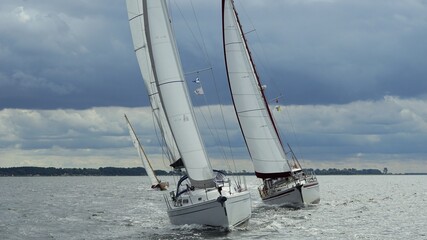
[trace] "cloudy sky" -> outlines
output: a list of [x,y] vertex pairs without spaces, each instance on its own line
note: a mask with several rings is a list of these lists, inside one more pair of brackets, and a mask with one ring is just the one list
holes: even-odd
[[[236,2],[262,80],[267,86],[268,97],[272,99],[279,96],[283,110],[274,114],[285,139],[291,143],[306,168],[388,168],[390,172],[427,172],[427,0],[291,0],[271,1],[245,0]],[[133,49],[124,0],[77,0],[73,1],[41,0],[37,1],[17,0],[1,0],[0,5],[0,167],[26,166],[81,167],[99,167],[112,166],[129,167],[140,166],[140,162],[129,138],[123,114],[127,113],[157,168],[165,168],[148,104],[147,98]],[[171,13],[184,69],[190,90],[196,87],[192,81],[197,77],[201,78],[205,91],[205,96],[192,96],[206,145],[215,166],[220,166],[223,155],[232,155],[240,169],[252,170],[232,107],[225,76],[222,48],[220,1],[170,0]],[[218,103],[223,105],[227,130],[226,135],[221,119]],[[203,121],[210,111],[214,121]],[[204,68],[212,68],[198,74],[190,73]],[[230,142],[223,140],[227,134]],[[212,137],[213,125],[217,125]]]

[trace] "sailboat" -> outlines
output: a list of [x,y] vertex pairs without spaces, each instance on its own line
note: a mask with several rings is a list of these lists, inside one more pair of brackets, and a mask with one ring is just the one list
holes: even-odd
[[169,17],[167,5],[165,0],[126,0],[128,14],[134,47],[143,77],[151,77],[155,85],[158,98],[158,106],[162,108],[166,122],[179,153],[180,158],[173,162],[171,166],[177,169],[182,169],[182,175],[177,184],[176,190],[164,196],[170,222],[177,225],[186,224],[197,224],[228,228],[241,225],[247,223],[251,215],[251,198],[246,186],[239,184],[235,184],[222,172],[213,170],[209,160],[196,122],[195,116],[184,77],[174,35],[171,28],[171,21]]
[[150,180],[152,189],[161,190],[168,190],[169,184],[168,182],[164,182],[160,181],[156,175],[152,166],[140,142],[126,114],[124,116],[126,120],[130,135],[133,143],[136,149],[148,176]]
[[286,206],[286,205],[298,207],[306,205],[319,203],[320,199],[319,183],[314,173],[303,170],[298,160],[288,144],[289,149],[287,153],[284,147],[264,93],[265,88],[261,83],[252,59],[233,0],[222,0],[223,44],[228,80],[234,106],[245,142],[254,166],[256,176],[263,180],[258,190],[263,203],[268,204]]

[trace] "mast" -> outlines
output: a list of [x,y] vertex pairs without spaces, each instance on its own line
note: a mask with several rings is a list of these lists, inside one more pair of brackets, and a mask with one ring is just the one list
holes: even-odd
[[206,153],[196,122],[192,106],[185,81],[175,40],[172,32],[166,4],[166,0],[143,0],[143,13],[145,33],[147,42],[147,46],[156,83],[159,93],[161,104],[164,108],[168,122],[181,155],[189,178],[193,186],[200,188],[214,187],[214,174]]
[[152,185],[153,186],[154,186],[160,183],[160,181],[155,174],[153,169],[144,150],[129,120],[126,115],[124,115],[125,119],[126,119],[130,135],[133,143],[138,152],[138,154],[140,158],[148,176]]
[[170,162],[173,163],[181,158],[170,128],[166,119],[165,113],[160,101],[153,70],[149,54],[145,32],[143,12],[143,7],[144,1],[140,0],[126,0],[128,16],[134,48],[140,69],[149,98],[152,110],[156,123],[160,130],[162,140],[166,147],[165,152]]
[[223,37],[224,53],[230,90],[232,94],[233,103],[245,141],[254,165],[256,176],[260,178],[272,178],[285,177],[291,175],[291,170],[286,160],[286,155],[274,121],[267,102],[244,35],[241,26],[234,4],[233,0],[223,0],[222,4],[223,8]]

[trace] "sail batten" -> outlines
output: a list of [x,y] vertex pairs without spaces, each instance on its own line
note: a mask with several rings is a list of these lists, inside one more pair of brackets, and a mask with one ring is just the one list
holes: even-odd
[[290,170],[280,138],[273,120],[259,80],[237,15],[235,11],[233,0],[223,0],[223,41],[225,58],[228,78],[234,106],[245,141],[254,165],[255,172],[263,178],[286,175]]
[[175,81],[170,81],[163,83],[159,83],[159,86],[163,85],[172,84],[176,83],[181,84],[185,81],[181,80],[177,80]]

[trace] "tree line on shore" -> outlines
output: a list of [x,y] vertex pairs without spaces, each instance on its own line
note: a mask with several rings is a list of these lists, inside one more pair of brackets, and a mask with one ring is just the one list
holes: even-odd
[[[0,168],[0,176],[136,176],[147,175],[145,169],[141,167],[126,168],[108,167],[101,167],[97,169],[93,168],[65,168],[43,167],[20,167]],[[385,173],[377,169],[366,169],[358,170],[353,168],[349,169],[342,169],[330,168],[328,169],[306,169],[307,171],[311,171],[318,175],[381,175]],[[155,174],[160,176],[163,175],[174,175],[174,171],[155,170]],[[242,172],[234,173],[228,172],[229,175],[233,174],[236,175],[254,175],[254,173],[243,170]]]

